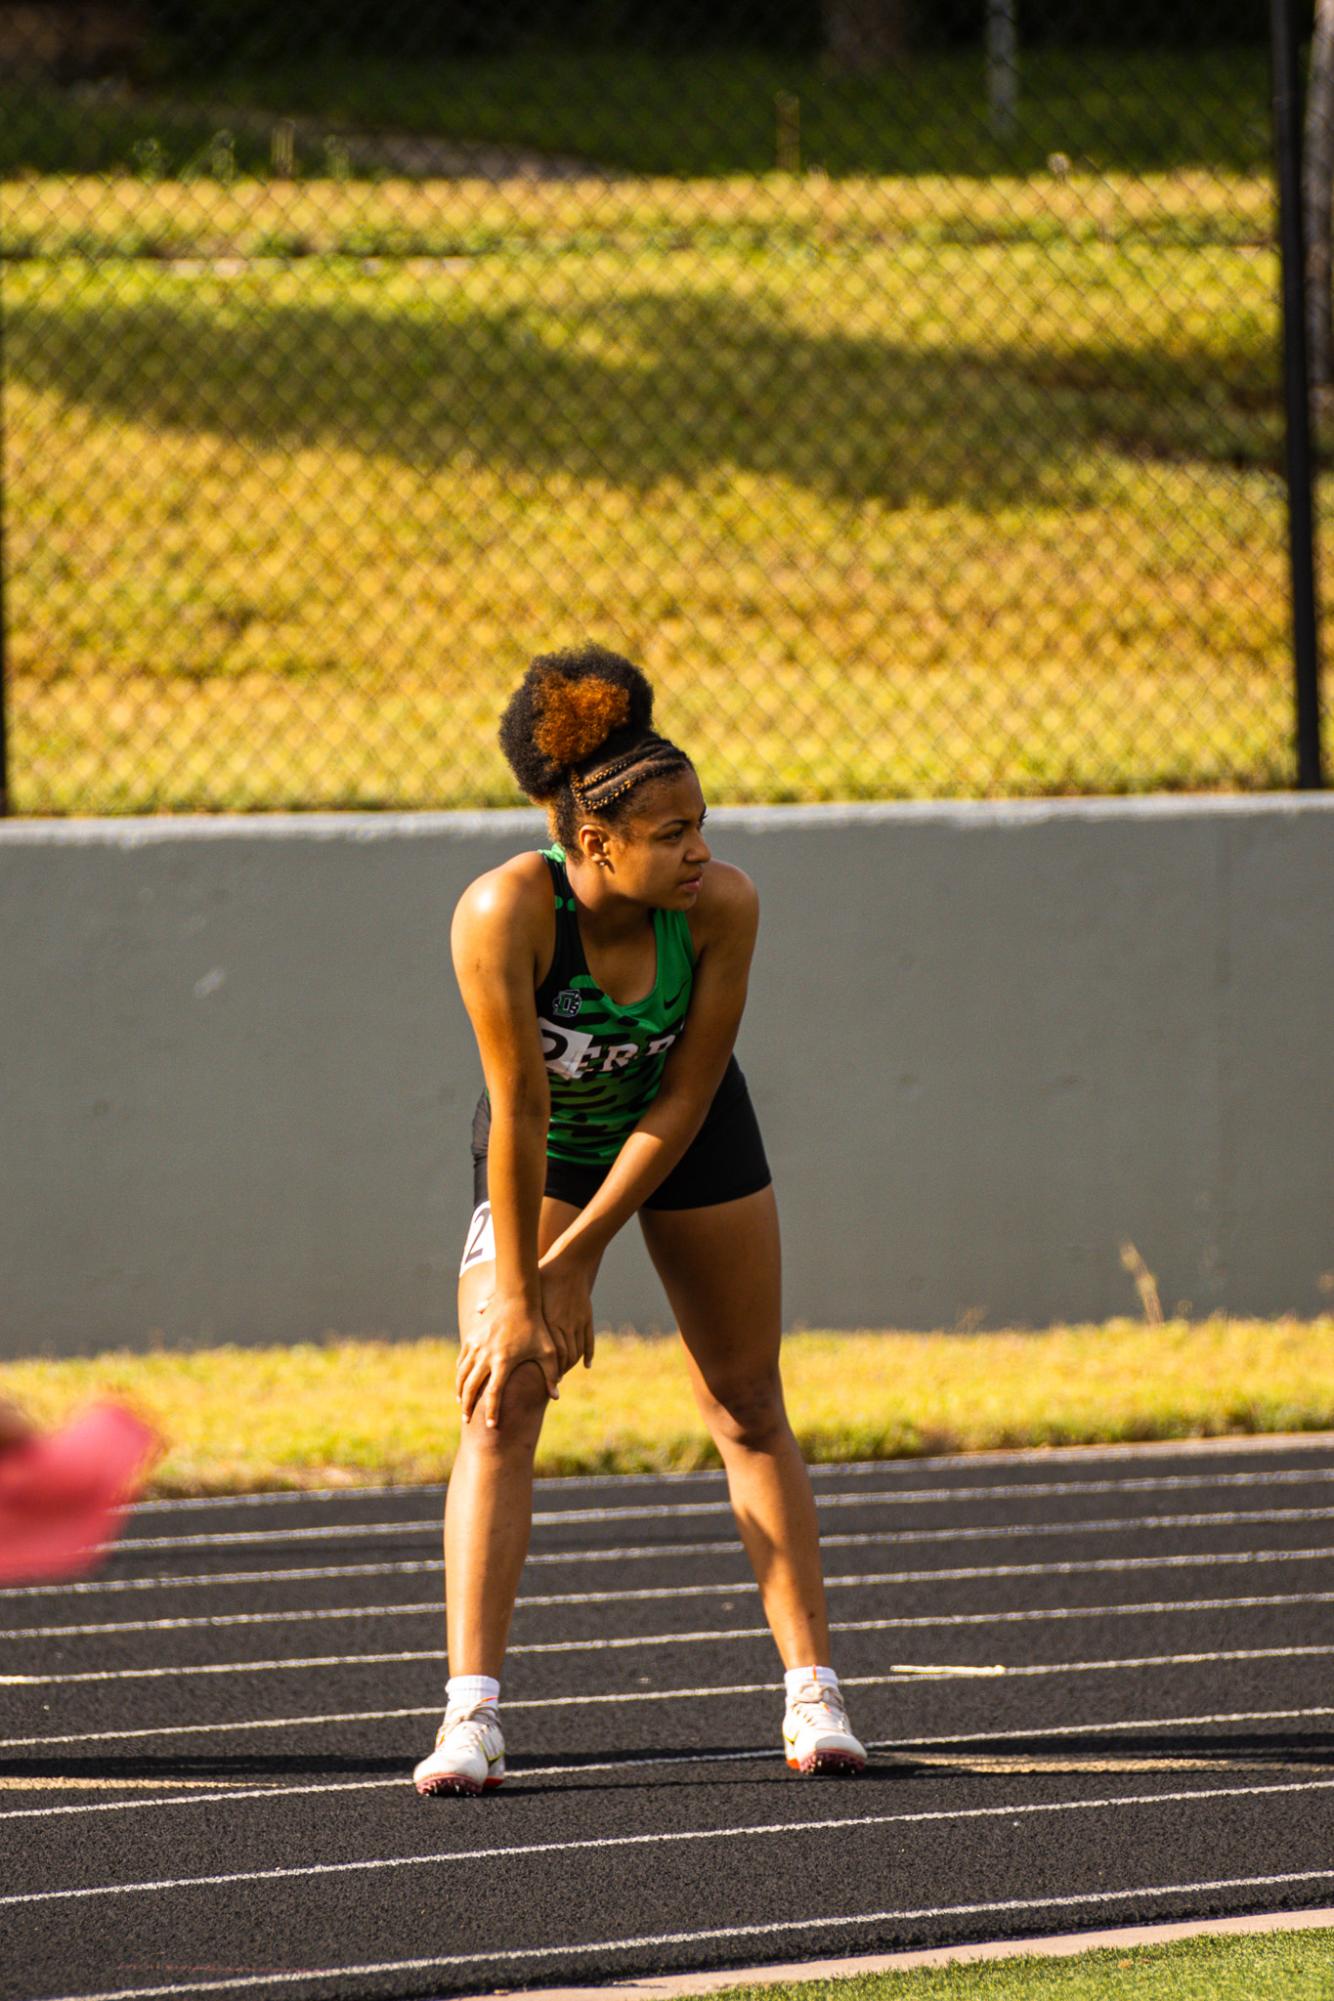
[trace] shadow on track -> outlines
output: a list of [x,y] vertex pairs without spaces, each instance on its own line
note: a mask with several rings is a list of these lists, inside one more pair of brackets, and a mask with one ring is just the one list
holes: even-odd
[[[1102,1733],[1092,1730],[1054,1742],[1048,1737],[1005,1733],[936,1752],[909,1745],[878,1750],[857,1783],[863,1788],[940,1777],[942,1770],[980,1778],[1010,1776],[1018,1760],[1034,1773],[1110,1764],[1121,1770],[1159,1770],[1178,1762],[1225,1771],[1235,1766],[1334,1769],[1334,1732],[1219,1736],[1183,1733]],[[231,1784],[248,1781],[362,1777],[409,1777],[411,1751],[393,1755],[244,1753],[149,1756],[41,1756],[0,1759],[0,1782],[45,1784],[143,1781],[147,1785],[169,1781]],[[609,1750],[583,1757],[526,1758],[508,1777],[504,1797],[523,1796],[550,1772],[563,1780],[560,1790],[571,1794],[623,1789],[630,1783],[677,1791],[786,1783],[793,1779],[775,1754],[738,1760],[737,1747],[705,1747],[676,1757],[669,1753],[641,1766],[642,1752]],[[620,1772],[606,1770],[607,1765],[623,1764]]]
[[243,1754],[154,1757],[134,1756],[36,1757],[0,1759],[0,1780],[62,1781],[78,1779],[116,1781],[139,1779],[147,1783],[175,1780],[231,1782],[246,1779],[271,1778],[397,1775],[405,1771],[405,1756],[374,1758],[330,1753],[317,1756]]

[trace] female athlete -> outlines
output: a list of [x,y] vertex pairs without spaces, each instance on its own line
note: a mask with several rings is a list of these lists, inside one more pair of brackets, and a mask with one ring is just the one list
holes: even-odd
[[812,1487],[785,1412],[779,1369],[780,1269],[778,1222],[769,1169],[744,1079],[733,1055],[758,919],[756,890],[740,870],[710,858],[701,790],[688,756],[652,730],[652,689],[637,667],[597,647],[535,659],[504,713],[500,740],[522,789],[548,807],[553,846],[514,858],[475,881],[459,901],[452,936],[455,969],[478,1043],[486,1086],[472,1129],[476,1200],[459,1286],[461,1443],[447,1493],[445,1547],[449,1677],[437,1745],[413,1774],[420,1793],[476,1793],[504,1779],[499,1677],[531,1524],[533,1460],[546,1406],[568,1369],[593,1360],[592,1287],[607,1243],[635,1214],[679,1325],[696,1400],[723,1459],[733,1508],[785,1672],[787,1764],[802,1772],[861,1770],[866,1753],[852,1732],[832,1667]]

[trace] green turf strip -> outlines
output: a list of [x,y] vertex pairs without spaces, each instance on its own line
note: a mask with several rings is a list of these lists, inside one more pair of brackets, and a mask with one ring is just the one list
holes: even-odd
[[[792,1334],[783,1343],[783,1374],[789,1412],[802,1449],[815,1461],[890,1459],[937,1453],[1334,1428],[1334,1318],[1312,1321],[1115,1322],[1040,1332]],[[114,1392],[141,1406],[170,1442],[155,1491],[186,1493],[442,1480],[452,1464],[460,1427],[453,1386],[458,1347],[444,1339],[399,1342],[332,1338],[321,1344],[108,1354],[83,1360],[11,1362],[0,1366],[0,1394],[16,1398],[41,1422],[54,1422],[95,1394]],[[719,1464],[693,1401],[676,1339],[600,1334],[591,1372],[575,1369],[547,1413],[536,1466],[542,1475],[673,1471]]]
[[1329,2001],[1334,1994],[1334,1929],[1237,1937],[1207,1937],[1158,1946],[1096,1950],[1059,1960],[1027,1955],[1010,1959],[793,1983],[730,1988],[712,1997],[712,2001]]

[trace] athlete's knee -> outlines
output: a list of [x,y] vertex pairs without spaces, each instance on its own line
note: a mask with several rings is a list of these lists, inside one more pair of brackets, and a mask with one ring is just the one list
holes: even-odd
[[506,1380],[501,1394],[498,1424],[491,1426],[486,1423],[486,1391],[479,1399],[470,1420],[465,1421],[464,1432],[471,1445],[494,1453],[531,1450],[539,1436],[549,1397],[543,1372],[535,1362],[520,1363]]
[[700,1401],[711,1432],[720,1447],[733,1446],[764,1451],[787,1430],[787,1421],[780,1377],[776,1368],[751,1375],[723,1378],[709,1383]]

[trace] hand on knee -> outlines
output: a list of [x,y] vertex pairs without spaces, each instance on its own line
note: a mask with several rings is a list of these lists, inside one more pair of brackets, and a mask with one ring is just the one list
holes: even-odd
[[485,1397],[479,1398],[471,1418],[463,1419],[463,1436],[471,1442],[502,1450],[530,1449],[536,1444],[550,1397],[542,1370],[535,1362],[520,1363],[506,1381],[501,1396],[498,1424],[487,1425],[485,1414]]

